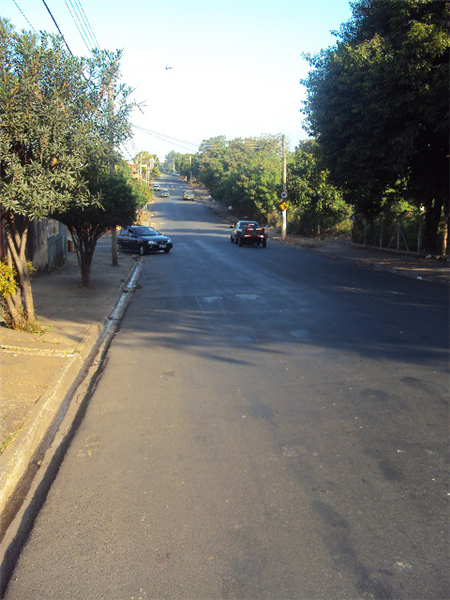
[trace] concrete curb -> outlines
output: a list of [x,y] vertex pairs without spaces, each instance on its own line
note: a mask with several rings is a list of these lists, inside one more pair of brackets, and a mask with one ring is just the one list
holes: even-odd
[[101,373],[103,361],[112,339],[129,302],[134,284],[140,273],[142,263],[140,259],[130,272],[126,281],[121,287],[121,295],[113,311],[102,322],[94,323],[83,336],[69,362],[63,365],[52,382],[49,390],[41,399],[29,418],[29,426],[19,434],[13,445],[0,456],[0,471],[2,532],[2,543],[0,553],[0,572],[1,594],[5,590],[19,554],[59,467],[68,446],[82,418],[97,376]]
[[96,323],[89,328],[75,348],[73,355],[68,358],[51,382],[48,389],[39,400],[28,418],[28,425],[20,433],[14,442],[0,457],[0,513],[3,514],[9,498],[12,494],[17,484],[25,472],[32,457],[38,448],[56,414],[60,408],[61,400],[66,394],[83,366],[103,327],[102,323]]

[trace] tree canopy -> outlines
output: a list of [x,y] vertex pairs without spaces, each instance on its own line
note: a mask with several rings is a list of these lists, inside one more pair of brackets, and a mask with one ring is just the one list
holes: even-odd
[[81,276],[81,285],[89,288],[90,276],[90,270],[93,256],[98,239],[110,229],[118,224],[129,225],[134,222],[139,199],[139,193],[124,173],[110,174],[104,171],[96,179],[92,178],[89,183],[92,194],[99,198],[99,204],[92,204],[80,209],[75,202],[62,212],[56,212],[52,215],[67,226],[72,237],[80,266]]
[[290,226],[298,232],[320,236],[325,232],[335,231],[335,227],[343,221],[349,222],[350,214],[349,206],[344,202],[342,192],[329,181],[329,172],[323,169],[321,162],[321,153],[317,142],[310,140],[300,143],[290,158],[288,166],[287,186],[290,209]]
[[62,215],[68,208],[75,209],[99,206],[100,195],[95,191],[95,185],[104,170],[118,159],[115,149],[131,135],[129,116],[134,104],[129,101],[130,89],[119,82],[120,52],[95,51],[90,59],[80,59],[69,54],[61,38],[44,33],[16,32],[8,22],[0,19],[0,205],[5,225],[8,267],[16,272],[18,289],[6,299],[12,321],[16,327],[24,327],[35,319],[31,286],[25,251],[30,222],[58,213]]
[[359,0],[352,3],[352,19],[340,27],[336,45],[308,58],[312,68],[304,84],[308,90],[304,110],[310,135],[314,136],[322,148],[324,161],[333,182],[343,188],[349,201],[361,212],[368,215],[379,212],[384,189],[389,186],[395,186],[399,179],[406,179],[409,193],[426,210],[425,247],[435,249],[437,229],[443,208],[448,215],[448,127],[449,55],[450,39],[448,31],[449,3],[430,0],[403,0],[397,3],[386,0]]
[[226,204],[232,205],[240,212],[249,214],[259,218],[269,214],[275,210],[281,189],[282,159],[280,141],[280,136],[266,136],[258,138],[236,139],[228,142],[222,135],[203,142],[200,148],[200,154],[197,160],[197,176],[207,187],[214,198]]

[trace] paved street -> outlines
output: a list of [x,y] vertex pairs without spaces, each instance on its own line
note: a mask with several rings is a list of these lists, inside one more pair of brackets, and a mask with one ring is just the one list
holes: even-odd
[[446,287],[330,260],[325,256],[269,241],[266,249],[230,244],[230,229],[202,204],[181,200],[181,183],[171,177],[171,198],[159,198],[154,208],[156,228],[173,237],[173,252],[145,257],[139,285],[111,347],[105,369],[91,399],[89,408],[36,522],[5,596],[8,600],[237,599],[443,599],[449,597],[448,500],[448,293]]

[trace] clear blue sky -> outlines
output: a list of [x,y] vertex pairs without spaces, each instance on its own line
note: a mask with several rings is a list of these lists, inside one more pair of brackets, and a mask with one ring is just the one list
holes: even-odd
[[[286,135],[292,148],[307,137],[302,127],[301,103],[304,98],[304,90],[299,81],[308,73],[308,65],[302,57],[303,52],[313,53],[334,44],[336,39],[330,33],[351,17],[349,0],[207,0],[201,1],[147,0],[45,0],[74,55],[85,55],[89,53],[67,6],[82,8],[100,47],[109,50],[123,49],[122,80],[135,89],[134,99],[145,104],[144,115],[135,110],[132,120],[134,125],[153,131],[162,139],[136,129],[133,143],[128,145],[125,156],[129,158],[142,149],[163,157],[171,150],[182,152],[195,151],[202,139],[223,135],[228,139],[282,133]],[[57,33],[56,28],[42,0],[0,0],[0,15],[9,19],[19,30],[32,28]]]

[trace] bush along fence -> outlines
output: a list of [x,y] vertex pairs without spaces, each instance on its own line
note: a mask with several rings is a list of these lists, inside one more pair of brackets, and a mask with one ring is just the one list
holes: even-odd
[[[352,215],[351,238],[352,243],[375,247],[414,253],[419,254],[427,254],[423,248],[423,237],[424,215],[417,211],[411,212],[406,212],[396,215],[381,215],[371,220],[359,214]],[[448,242],[448,214],[441,221],[438,233],[438,246],[441,250],[442,255],[446,255],[449,251]]]

